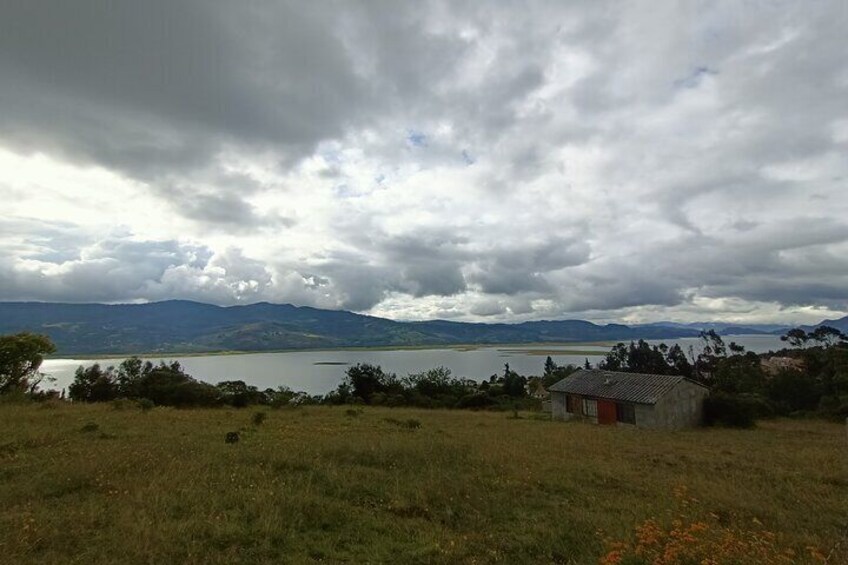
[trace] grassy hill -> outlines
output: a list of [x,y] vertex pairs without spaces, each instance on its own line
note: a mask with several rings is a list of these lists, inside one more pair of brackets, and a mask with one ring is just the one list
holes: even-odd
[[[64,404],[41,406],[0,405],[0,560],[10,563],[223,563],[338,562],[435,563],[594,563],[612,551],[630,551],[637,542],[636,527],[645,550],[677,536],[687,551],[718,551],[744,551],[748,557],[738,562],[813,563],[819,551],[833,563],[848,562],[845,503],[848,498],[848,466],[844,426],[812,421],[774,421],[750,431],[705,429],[674,433],[652,432],[554,422],[529,414],[514,420],[504,413],[336,407],[310,407],[269,411],[264,424],[252,426],[252,409],[177,410],[157,408],[145,413],[133,408]],[[225,432],[243,429],[241,442],[225,444]]]

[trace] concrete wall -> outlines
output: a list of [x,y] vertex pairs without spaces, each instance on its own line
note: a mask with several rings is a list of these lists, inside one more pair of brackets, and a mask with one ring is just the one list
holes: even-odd
[[708,394],[708,390],[689,381],[683,381],[662,397],[654,406],[638,405],[636,409],[636,422],[638,427],[669,430],[676,430],[700,425],[703,417],[703,400]]
[[[688,381],[682,381],[654,405],[635,404],[635,411],[636,427],[642,428],[672,430],[698,426],[702,423],[703,409],[703,400],[708,394],[708,390]],[[552,418],[556,420],[569,420],[576,417],[597,423],[597,419],[584,418],[579,415],[568,413],[566,409],[566,393],[558,392],[551,392],[551,408]],[[628,425],[618,423],[616,425]]]
[[566,400],[567,396],[566,393],[556,392],[551,392],[551,408],[552,418],[556,420],[568,420],[574,416],[566,411]]

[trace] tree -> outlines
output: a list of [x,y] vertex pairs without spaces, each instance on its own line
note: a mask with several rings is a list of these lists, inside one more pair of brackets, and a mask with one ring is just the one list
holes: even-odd
[[700,332],[700,338],[702,343],[701,350],[696,359],[693,374],[702,382],[709,382],[714,376],[717,366],[721,359],[726,357],[727,349],[721,337],[716,331],[712,330]]
[[88,368],[81,366],[77,368],[74,380],[68,389],[69,396],[73,401],[96,402],[110,401],[117,398],[119,390],[117,384],[117,379],[112,366],[102,370],[99,364],[95,364]]
[[846,336],[838,329],[828,326],[819,326],[808,335],[808,338],[818,343],[826,348],[846,340]]
[[219,382],[216,386],[222,401],[227,404],[237,407],[245,407],[249,405],[260,404],[266,404],[268,401],[266,394],[258,390],[257,386],[247,385],[244,381],[238,380]]
[[526,395],[526,390],[525,388],[527,380],[526,378],[511,370],[507,362],[505,365],[503,380],[503,390],[504,394],[515,397],[522,397]]
[[542,384],[546,389],[580,369],[578,366],[572,364],[568,364],[563,366],[557,366],[555,370],[551,374],[547,374],[542,377]]
[[796,328],[788,331],[785,335],[781,336],[780,340],[787,342],[795,348],[804,348],[810,337],[802,328]]
[[195,406],[212,406],[220,403],[220,394],[217,388],[210,384],[196,380],[184,372],[180,364],[176,361],[169,364],[162,362],[156,366],[145,364],[142,370],[142,375],[135,386],[137,397],[141,399],[146,398],[161,406],[176,406],[180,407]]
[[733,355],[742,355],[745,351],[745,347],[735,342],[730,342],[728,346],[729,349]]
[[666,362],[671,369],[672,374],[683,376],[687,378],[692,378],[693,374],[693,368],[680,345],[676,344],[667,349],[665,356],[666,358]]
[[550,356],[547,356],[544,366],[544,376],[548,377],[554,373],[558,367],[556,363],[552,359]]
[[346,371],[345,383],[349,386],[352,394],[367,403],[370,403],[373,396],[378,393],[384,393],[402,391],[395,374],[388,374],[384,372],[380,366],[376,366],[369,364],[357,364]]
[[119,397],[134,398],[138,397],[138,389],[143,377],[153,369],[153,365],[150,361],[144,362],[139,357],[130,357],[122,362],[118,367],[116,377]]
[[453,395],[458,396],[466,393],[467,385],[452,376],[450,369],[440,366],[423,372],[410,374],[406,380],[407,386],[422,395],[426,397],[432,398],[445,395]]
[[641,339],[637,342],[630,342],[629,346],[623,343],[619,343],[613,347],[603,360],[599,364],[599,368],[603,370],[656,374],[680,374],[686,376],[691,376],[691,368],[681,348],[677,345],[670,347],[664,344],[652,346],[647,342]]
[[47,336],[26,332],[13,335],[0,336],[0,395],[16,391],[34,393],[42,378],[38,371],[45,355],[55,352],[55,346]]
[[745,354],[738,354],[723,358],[718,362],[711,382],[713,390],[719,390],[730,393],[760,393],[765,383],[765,376],[761,364],[759,356],[752,352]]

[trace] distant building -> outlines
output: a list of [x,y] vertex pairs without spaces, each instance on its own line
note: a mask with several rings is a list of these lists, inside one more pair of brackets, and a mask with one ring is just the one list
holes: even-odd
[[674,430],[699,425],[702,420],[704,399],[709,393],[708,388],[681,376],[674,376],[606,371],[595,369],[582,369],[561,380],[550,387],[553,418],[565,420],[578,419],[600,424],[613,425],[627,425],[643,428]]
[[768,375],[774,375],[782,371],[788,370],[793,371],[799,371],[803,370],[804,366],[803,360],[789,357],[776,357],[776,356],[761,360],[761,366],[764,372]]
[[542,400],[546,400],[549,396],[549,391],[545,388],[541,379],[534,379],[528,383],[527,388],[528,395],[532,398]]

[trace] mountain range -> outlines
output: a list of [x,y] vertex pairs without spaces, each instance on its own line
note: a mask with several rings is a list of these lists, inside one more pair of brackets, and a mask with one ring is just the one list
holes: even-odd
[[[669,339],[697,336],[702,329],[714,329],[726,335],[752,333],[782,333],[787,328],[779,326],[741,326],[729,324],[678,324],[667,322],[630,326],[619,324],[600,325],[581,320],[535,321],[511,324],[503,323],[471,323],[440,320],[404,322],[353,313],[281,304],[260,303],[225,307],[183,300],[171,300],[144,304],[77,304],[30,302],[0,302],[0,334],[29,331],[48,335],[57,346],[57,353],[63,355],[95,354],[180,353],[227,351],[257,351],[354,347],[431,346],[443,345],[575,342],[643,339]],[[848,317],[828,323],[848,331]]]

